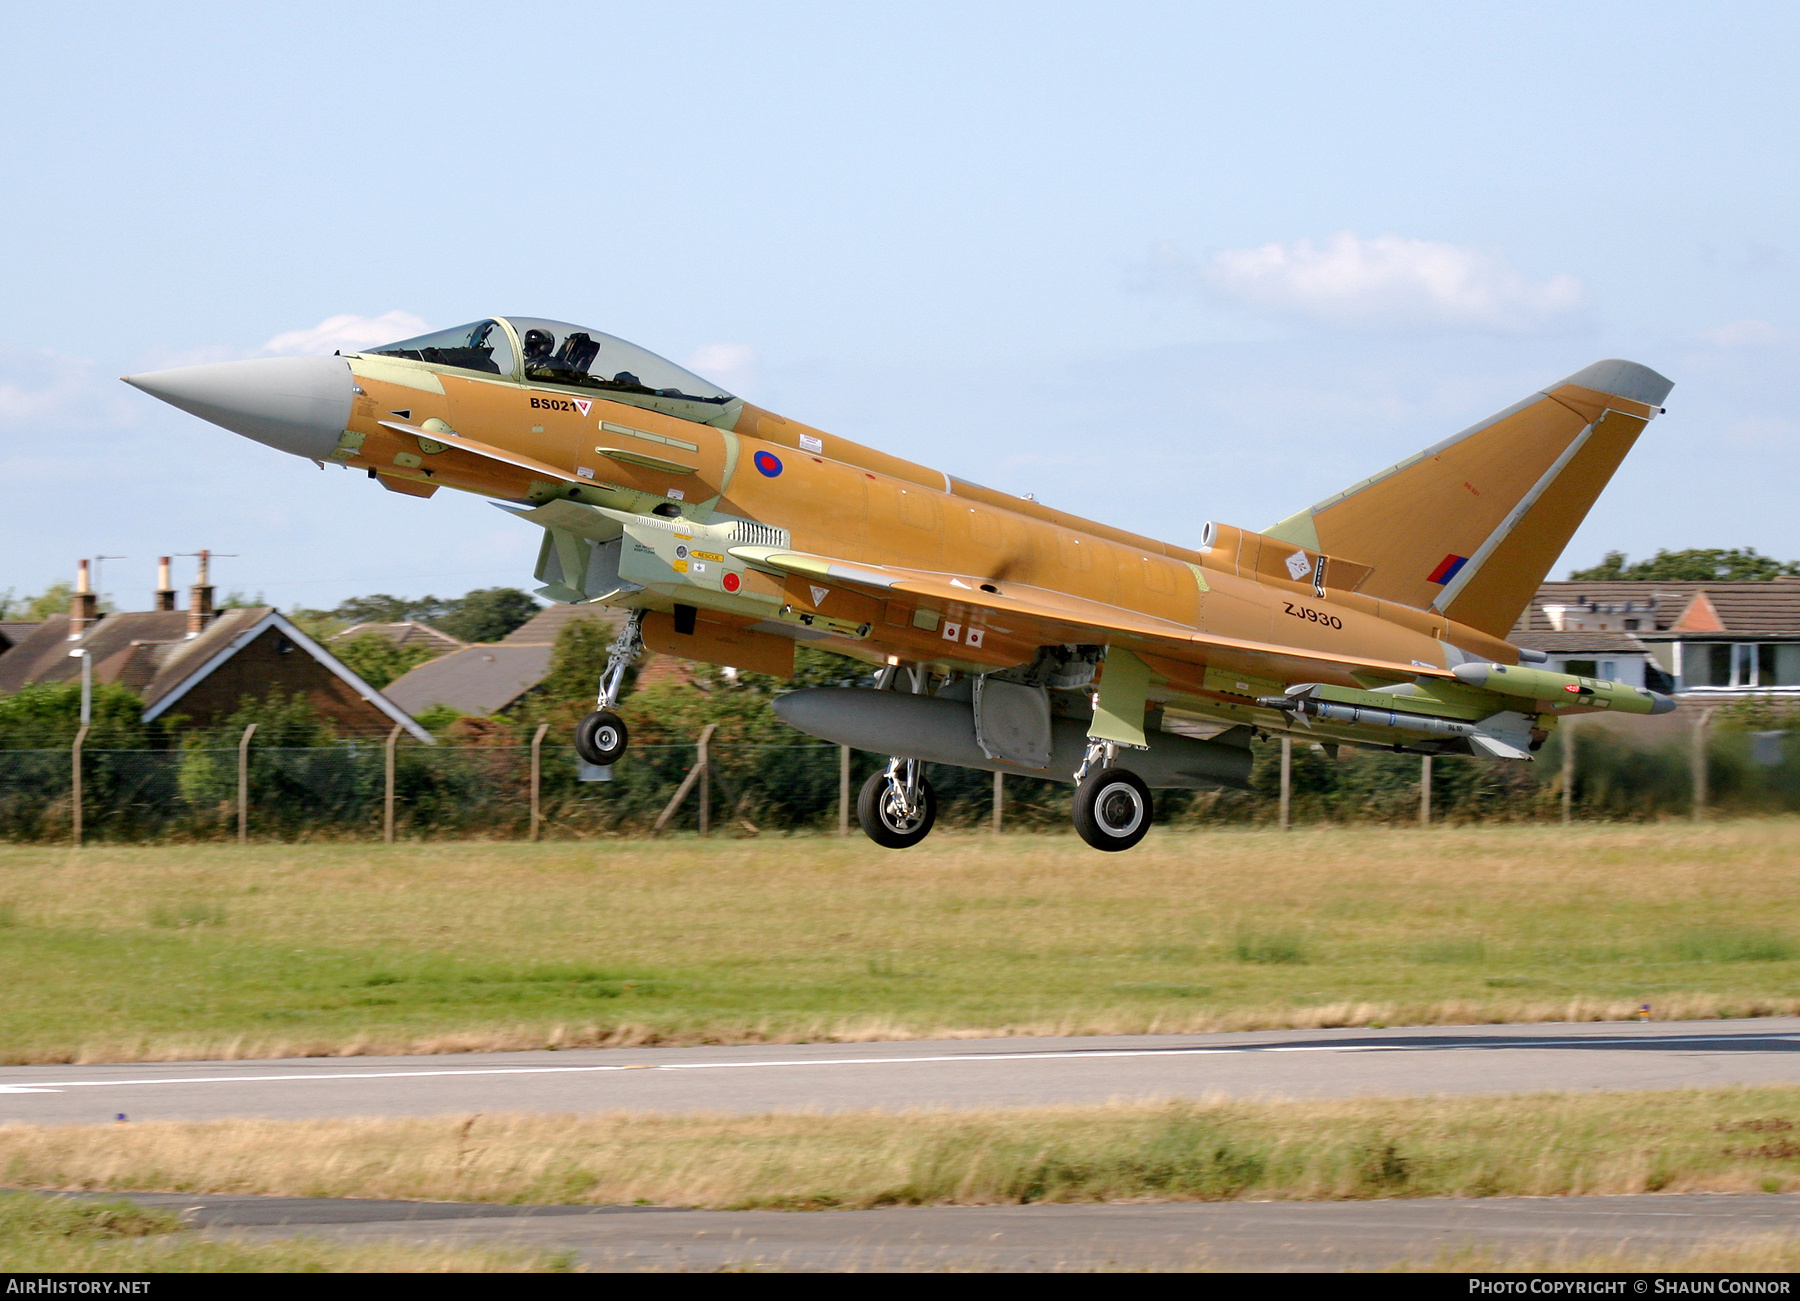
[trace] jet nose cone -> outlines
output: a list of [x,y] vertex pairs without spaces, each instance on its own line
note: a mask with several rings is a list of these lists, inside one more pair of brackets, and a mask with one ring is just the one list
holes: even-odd
[[123,377],[125,382],[184,411],[279,450],[318,460],[334,450],[351,414],[354,384],[347,361],[336,356],[258,359],[185,367]]

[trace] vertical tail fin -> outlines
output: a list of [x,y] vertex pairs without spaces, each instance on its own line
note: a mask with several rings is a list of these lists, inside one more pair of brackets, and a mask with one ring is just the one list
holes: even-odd
[[1268,535],[1373,567],[1358,591],[1409,606],[1438,610],[1457,621],[1501,637],[1511,627],[1646,424],[1658,413],[1673,383],[1645,366],[1619,359],[1599,362],[1470,428],[1265,530]]

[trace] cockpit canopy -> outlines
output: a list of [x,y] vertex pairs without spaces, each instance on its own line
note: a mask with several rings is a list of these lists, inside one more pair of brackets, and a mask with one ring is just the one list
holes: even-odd
[[609,398],[703,423],[717,422],[728,410],[735,419],[737,399],[717,386],[636,345],[600,331],[561,322],[531,318],[500,318],[485,320],[370,349],[369,355],[397,357],[531,382],[601,391]]

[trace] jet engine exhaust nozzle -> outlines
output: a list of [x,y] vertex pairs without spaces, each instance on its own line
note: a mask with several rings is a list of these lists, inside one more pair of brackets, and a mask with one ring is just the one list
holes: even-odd
[[355,385],[348,364],[341,356],[268,358],[189,366],[123,377],[124,382],[193,415],[278,450],[311,459],[323,459],[334,451],[351,415]]

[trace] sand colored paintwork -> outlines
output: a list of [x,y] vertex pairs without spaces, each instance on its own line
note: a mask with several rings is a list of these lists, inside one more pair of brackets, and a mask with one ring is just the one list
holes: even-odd
[[[1041,645],[1096,645],[1133,653],[1147,678],[1150,702],[1281,731],[1287,719],[1253,702],[1301,681],[1362,688],[1451,678],[1449,669],[1470,659],[1516,665],[1519,653],[1501,637],[1654,410],[1653,404],[1567,382],[1261,533],[1215,524],[1193,551],[984,488],[742,402],[728,429],[678,418],[584,389],[481,375],[423,362],[353,355],[354,411],[334,457],[401,492],[425,496],[444,486],[530,506],[559,501],[634,516],[634,523],[595,513],[590,542],[621,528],[625,575],[640,586],[608,600],[668,614],[679,603],[705,611],[704,638],[653,623],[658,648],[765,672],[791,662],[794,637],[873,662],[927,663],[942,671],[988,672],[1029,662]],[[1393,744],[1394,737],[1321,724],[1303,735]],[[1450,584],[1428,581],[1445,552],[1469,558]],[[782,532],[731,544],[737,520]],[[719,558],[695,563],[672,548],[693,546]],[[1517,700],[1484,692],[1482,705],[1515,709]],[[658,506],[679,511],[676,519],[645,518]],[[1554,723],[1547,703],[1537,724]]]

